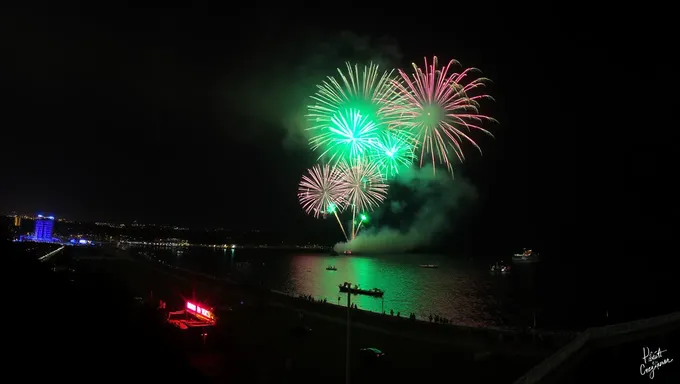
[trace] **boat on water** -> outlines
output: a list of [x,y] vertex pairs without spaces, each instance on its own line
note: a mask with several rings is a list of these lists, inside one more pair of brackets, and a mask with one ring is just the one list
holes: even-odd
[[325,269],[327,270],[332,271],[337,271],[337,268],[334,266],[329,266]]
[[420,265],[421,268],[434,268],[434,269],[438,268],[438,265],[432,264],[427,264],[423,265]]
[[369,296],[380,297],[384,296],[384,291],[377,288],[369,289],[370,290],[361,289],[357,284],[352,287],[349,283],[345,283],[339,285],[340,292],[348,292],[354,294],[360,294]]
[[354,255],[354,254],[351,250],[347,250],[342,253],[345,255]]
[[522,253],[514,254],[512,258],[513,263],[535,263],[539,261],[539,254],[534,252],[530,249],[524,249]]
[[495,263],[497,264],[491,266],[490,271],[493,273],[499,273],[504,274],[508,273],[512,270],[511,269],[510,265],[505,265],[501,263]]

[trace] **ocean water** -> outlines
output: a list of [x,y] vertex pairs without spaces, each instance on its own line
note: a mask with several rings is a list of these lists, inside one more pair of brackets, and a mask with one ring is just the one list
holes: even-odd
[[[155,248],[137,248],[134,252],[144,252],[173,265],[221,277],[231,277],[263,284],[267,287],[293,295],[308,295],[337,304],[339,296],[341,305],[346,304],[346,295],[339,295],[338,285],[346,281],[366,289],[379,288],[385,291],[383,299],[353,294],[352,300],[359,308],[377,312],[399,312],[405,317],[412,312],[422,319],[432,314],[446,317],[456,324],[475,326],[525,327],[534,325],[546,329],[581,329],[665,313],[678,308],[671,296],[656,295],[653,301],[631,296],[631,283],[624,279],[615,279],[594,269],[552,264],[543,257],[540,263],[529,265],[514,265],[511,274],[499,275],[490,273],[489,268],[492,260],[503,260],[499,257],[471,258],[431,254],[336,256],[327,254],[261,250],[190,248],[181,251]],[[438,264],[438,269],[420,268],[419,264]],[[337,271],[325,270],[328,265],[336,265]]]

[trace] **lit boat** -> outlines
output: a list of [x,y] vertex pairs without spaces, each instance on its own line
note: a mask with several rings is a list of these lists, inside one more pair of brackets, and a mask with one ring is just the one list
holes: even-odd
[[436,268],[434,269],[438,268],[438,265],[430,264],[426,264],[428,265],[420,265],[421,268]]
[[347,250],[342,253],[345,255],[353,255],[353,252],[351,250]]
[[368,290],[361,289],[357,286],[351,287],[348,283],[344,283],[339,285],[340,292],[348,292],[354,294],[359,294],[377,297],[382,297],[385,292],[377,288],[375,288]]
[[524,253],[514,254],[512,258],[513,263],[535,263],[539,261],[539,255],[538,253],[534,253],[531,249],[524,249],[523,252]]
[[503,273],[501,274],[509,273],[511,269],[512,268],[508,265],[504,265],[497,263],[496,264],[491,266],[490,271],[493,273]]
[[337,268],[334,266],[329,266],[325,269],[327,270],[332,271],[337,271]]

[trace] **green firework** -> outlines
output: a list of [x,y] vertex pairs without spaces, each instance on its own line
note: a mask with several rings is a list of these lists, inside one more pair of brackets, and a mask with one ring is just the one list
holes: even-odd
[[408,131],[389,130],[382,134],[380,139],[371,152],[371,161],[377,164],[380,171],[385,179],[389,179],[395,176],[401,170],[409,167],[413,162],[415,158],[413,140]]
[[321,133],[309,140],[313,150],[321,149],[322,153],[319,157],[327,156],[330,162],[335,162],[343,160],[348,161],[352,161],[358,158],[363,158],[374,148],[378,145],[381,131],[375,123],[368,117],[358,110],[351,109],[336,113],[331,117],[331,121],[327,128]]
[[317,87],[317,91],[312,97],[315,104],[308,107],[308,115],[311,125],[308,129],[311,133],[310,145],[312,149],[321,152],[319,158],[326,156],[335,162],[341,160],[354,161],[356,157],[366,157],[370,149],[377,144],[381,136],[395,120],[398,108],[393,107],[395,103],[403,102],[402,97],[394,90],[398,80],[392,71],[381,72],[378,66],[372,63],[360,70],[360,66],[347,63],[345,72],[339,69],[336,77],[330,76]]

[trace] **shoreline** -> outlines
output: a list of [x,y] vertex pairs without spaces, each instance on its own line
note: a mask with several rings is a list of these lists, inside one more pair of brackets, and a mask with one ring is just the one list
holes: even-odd
[[[170,311],[183,308],[184,300],[192,300],[214,307],[218,318],[217,327],[210,335],[216,346],[205,348],[198,346],[191,349],[177,348],[202,374],[220,382],[234,381],[234,377],[250,378],[247,382],[308,382],[321,380],[327,383],[344,382],[347,339],[347,308],[333,305],[324,305],[282,295],[249,286],[218,283],[217,279],[195,278],[139,260],[110,258],[91,261],[95,266],[125,285],[131,294],[147,298],[146,302],[152,307],[157,307],[159,299],[165,301]],[[383,350],[389,356],[380,369],[368,372],[352,363],[352,383],[384,381],[399,382],[419,371],[420,378],[429,380],[451,377],[463,382],[512,382],[553,352],[556,348],[545,346],[538,348],[532,345],[523,347],[517,342],[510,339],[483,341],[476,335],[466,335],[461,332],[452,332],[444,338],[442,329],[450,326],[411,321],[407,319],[388,319],[367,311],[352,310],[351,343],[352,361],[356,361],[359,348],[375,347]],[[314,331],[302,336],[292,332],[302,322]],[[238,365],[234,365],[234,358],[238,358]]]
[[[459,347],[485,352],[492,350],[496,353],[509,354],[520,353],[527,356],[538,356],[545,357],[577,337],[581,333],[568,331],[547,331],[532,329],[519,329],[500,327],[478,327],[430,322],[422,319],[411,320],[406,316],[398,317],[357,308],[351,310],[353,325],[391,334],[399,333],[403,337],[424,341],[433,341],[437,343],[453,343]],[[255,295],[258,301],[270,306],[277,306],[291,311],[302,312],[308,315],[346,323],[347,306],[328,302],[315,302],[261,286],[239,282],[233,279],[216,277],[208,274],[160,263],[145,258],[137,261],[179,280],[199,282],[208,285],[204,288],[208,291],[215,289],[238,289],[244,296]],[[344,298],[341,302],[347,303],[343,293],[339,295]]]

